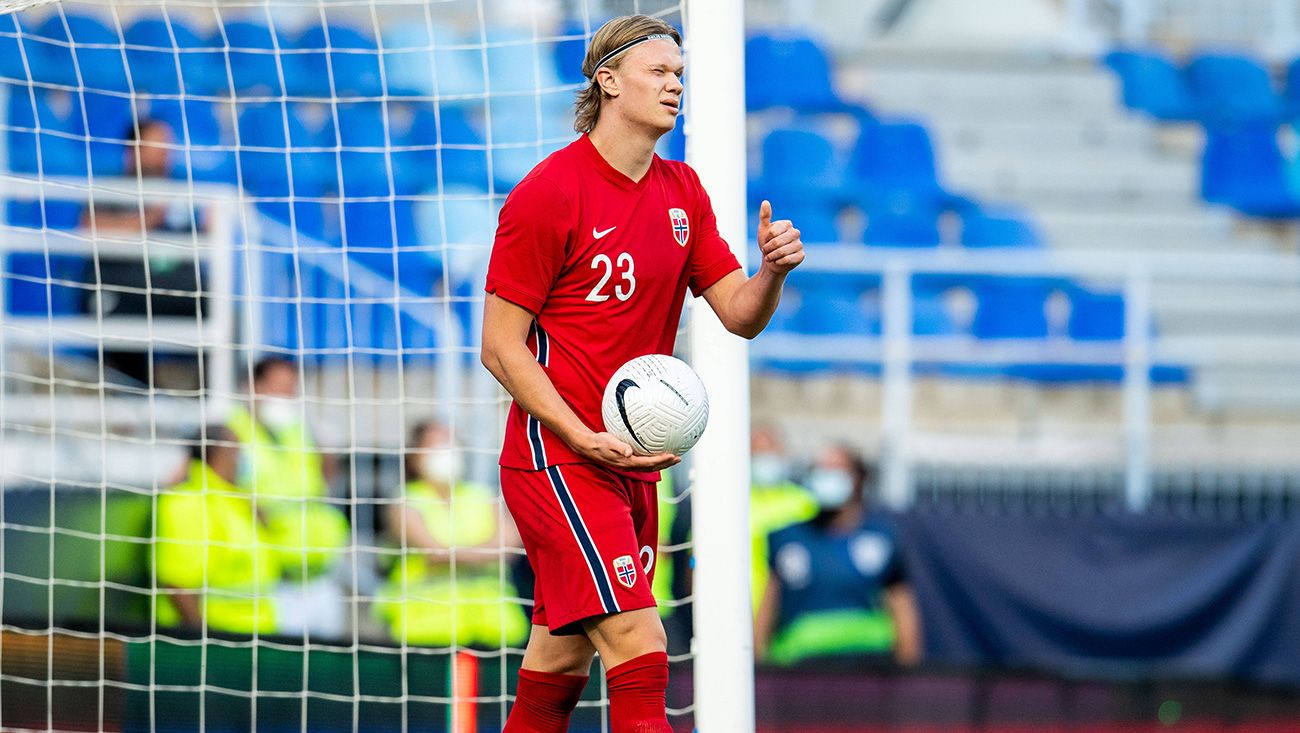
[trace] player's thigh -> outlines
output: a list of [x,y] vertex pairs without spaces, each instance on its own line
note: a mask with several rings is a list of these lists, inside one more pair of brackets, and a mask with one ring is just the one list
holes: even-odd
[[584,622],[584,628],[592,644],[601,656],[602,662],[607,669],[645,654],[666,651],[666,635],[657,608],[649,607],[589,619]]
[[588,675],[593,658],[596,649],[589,639],[582,635],[553,635],[546,626],[534,624],[532,628],[522,664],[525,669],[558,674],[579,675]]

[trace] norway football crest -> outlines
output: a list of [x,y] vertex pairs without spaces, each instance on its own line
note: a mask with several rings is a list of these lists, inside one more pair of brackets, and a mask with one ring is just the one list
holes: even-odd
[[688,241],[690,233],[688,217],[685,211],[680,208],[670,208],[669,213],[674,238],[680,246],[685,247]]
[[623,555],[613,560],[613,565],[618,581],[627,588],[631,589],[636,581],[637,573],[632,557],[629,555]]

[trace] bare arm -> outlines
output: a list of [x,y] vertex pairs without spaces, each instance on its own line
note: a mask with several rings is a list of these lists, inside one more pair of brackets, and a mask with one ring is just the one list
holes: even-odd
[[521,407],[553,432],[576,452],[589,460],[619,469],[634,471],[658,471],[681,461],[669,452],[648,456],[635,455],[631,446],[606,432],[595,432],[587,427],[560,396],[549,378],[527,346],[527,338],[534,316],[529,310],[489,293],[485,300],[481,358],[483,364]]
[[754,636],[755,656],[757,660],[763,660],[767,655],[775,628],[775,624],[780,610],[780,582],[775,574],[770,574],[756,615],[754,627]]
[[894,655],[897,662],[902,665],[911,666],[920,662],[923,655],[920,618],[914,595],[906,583],[898,583],[887,588],[885,592],[885,604],[895,626],[896,636]]
[[190,589],[172,588],[171,600],[181,617],[183,626],[198,628],[202,626],[201,598],[200,594]]
[[772,208],[766,200],[761,205],[757,241],[764,257],[754,277],[747,277],[740,271],[729,273],[702,294],[729,332],[752,340],[766,327],[779,303],[782,288],[787,274],[805,260],[805,255],[799,232],[789,220],[771,221]]

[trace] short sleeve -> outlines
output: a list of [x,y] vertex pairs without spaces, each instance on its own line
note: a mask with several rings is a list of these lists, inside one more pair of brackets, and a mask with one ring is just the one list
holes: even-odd
[[485,290],[527,309],[535,314],[540,312],[565,262],[571,224],[571,208],[565,195],[550,180],[534,177],[521,182],[508,197],[502,209],[490,259]]
[[729,273],[742,267],[719,231],[710,199],[692,170],[691,177],[696,188],[698,229],[692,236],[694,240],[691,246],[688,264],[689,272],[689,284],[693,295],[697,297]]

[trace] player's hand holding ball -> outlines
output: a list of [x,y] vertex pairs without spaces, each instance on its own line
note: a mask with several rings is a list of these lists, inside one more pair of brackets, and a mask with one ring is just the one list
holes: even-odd
[[790,220],[771,221],[772,209],[770,201],[764,200],[760,207],[757,240],[763,259],[761,267],[775,274],[783,275],[789,272],[803,262],[805,254],[799,231]]
[[642,464],[654,465],[639,470],[658,470],[673,464],[699,440],[707,424],[709,408],[707,392],[698,375],[684,362],[673,357],[659,354],[649,354],[631,360],[618,369],[607,384],[602,401],[602,417],[607,432],[597,434],[596,439],[618,444],[617,460],[605,462],[618,467],[638,467]]

